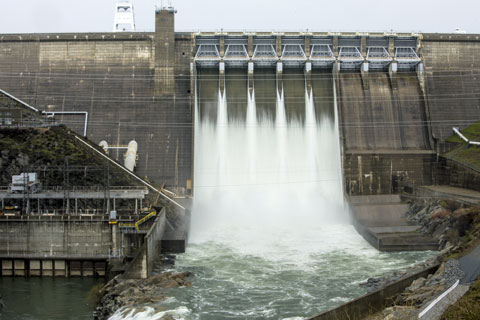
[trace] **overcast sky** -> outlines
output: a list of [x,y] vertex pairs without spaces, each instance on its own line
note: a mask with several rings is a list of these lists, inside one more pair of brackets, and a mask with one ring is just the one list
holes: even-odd
[[[364,1],[354,0],[216,0],[174,0],[173,3],[178,12],[176,16],[176,31],[252,30],[277,31],[285,30],[336,31],[376,31],[419,32],[452,32],[457,27],[472,33],[480,33],[479,13],[480,9],[480,1],[476,0],[368,0]],[[0,33],[67,32],[112,32],[115,0],[2,0],[0,12]],[[160,5],[161,0],[131,0],[135,8],[137,31],[152,31],[154,27],[154,4]],[[168,0],[163,1],[168,5]]]

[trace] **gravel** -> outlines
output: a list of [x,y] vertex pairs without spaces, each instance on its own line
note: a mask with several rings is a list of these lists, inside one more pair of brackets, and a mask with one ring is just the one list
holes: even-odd
[[465,274],[462,270],[461,270],[459,261],[455,259],[449,259],[445,264],[445,268],[444,275],[446,282],[445,284],[447,288],[448,288],[453,285],[456,281],[463,278]]

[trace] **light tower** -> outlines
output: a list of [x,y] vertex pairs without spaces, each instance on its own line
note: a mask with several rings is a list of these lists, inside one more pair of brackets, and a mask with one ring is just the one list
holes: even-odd
[[134,10],[133,5],[127,1],[117,2],[115,8],[115,15],[113,32],[124,32],[128,31],[132,32],[135,31],[135,25]]

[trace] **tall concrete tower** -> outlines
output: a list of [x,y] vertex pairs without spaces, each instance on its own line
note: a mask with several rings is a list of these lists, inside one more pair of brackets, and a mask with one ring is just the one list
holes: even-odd
[[176,11],[173,7],[163,7],[156,10],[155,41],[155,92],[157,96],[173,95],[175,89],[174,82],[175,46],[174,19]]
[[134,10],[133,5],[127,1],[117,2],[115,8],[115,12],[114,25],[113,32],[121,32],[128,31],[132,32],[135,31],[135,25]]

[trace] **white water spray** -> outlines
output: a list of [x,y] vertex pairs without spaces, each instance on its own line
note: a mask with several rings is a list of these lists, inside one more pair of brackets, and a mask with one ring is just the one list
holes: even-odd
[[[228,229],[228,243],[245,251],[249,250],[266,252],[272,249],[269,244],[282,233],[287,232],[302,239],[306,229],[321,227],[330,222],[344,221],[343,206],[340,171],[340,164],[337,157],[339,139],[334,124],[316,121],[313,94],[305,92],[305,122],[287,120],[283,91],[277,95],[276,119],[269,119],[258,122],[256,115],[255,91],[248,100],[246,122],[228,122],[228,108],[225,96],[219,94],[216,124],[208,121],[199,121],[196,135],[195,192],[194,210],[192,216],[191,243],[220,240]],[[217,173],[216,179],[212,179],[213,172]],[[251,242],[250,246],[245,246],[245,241]]]

